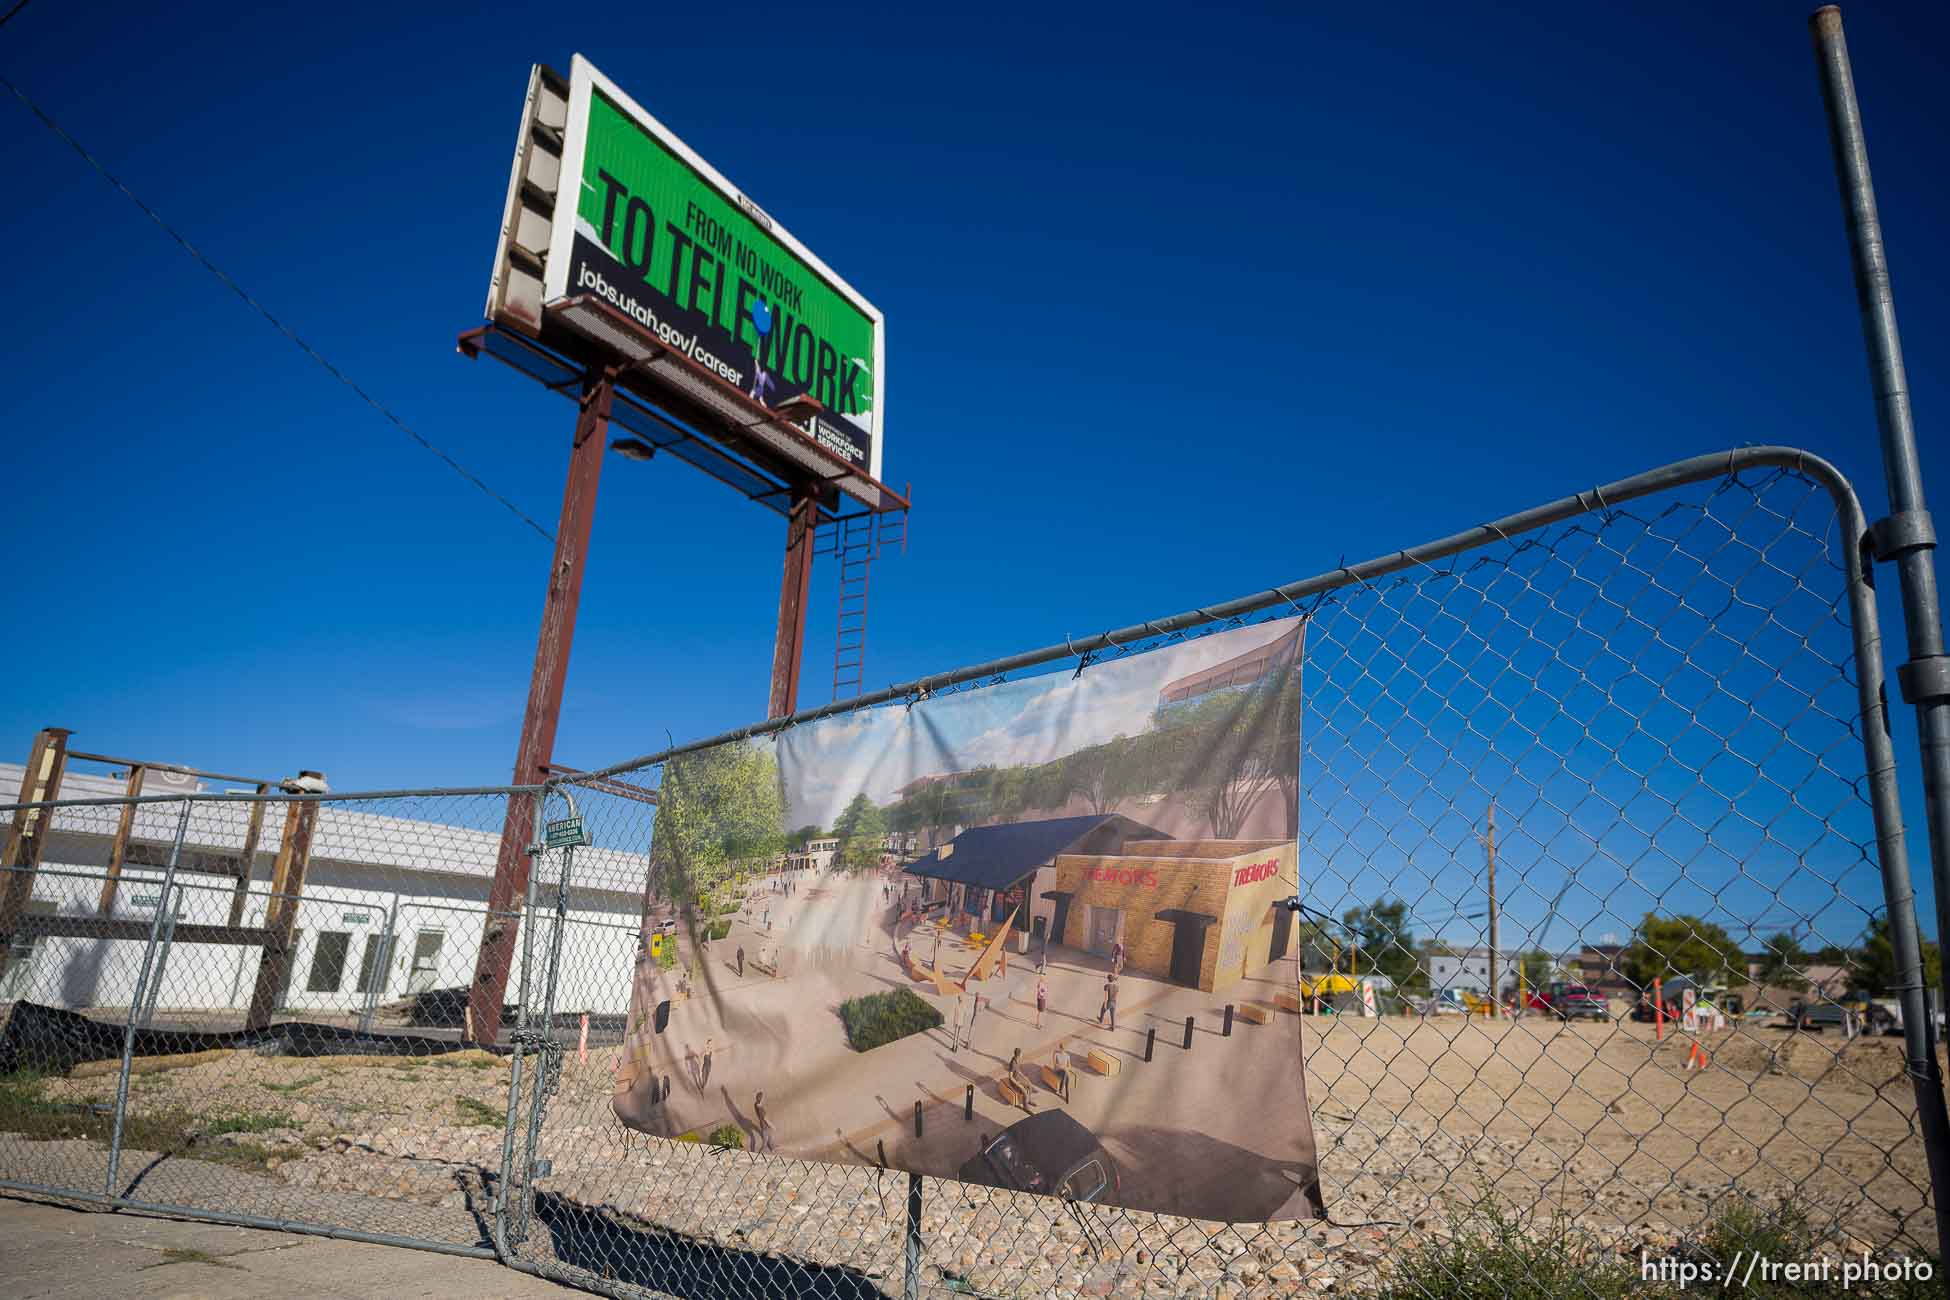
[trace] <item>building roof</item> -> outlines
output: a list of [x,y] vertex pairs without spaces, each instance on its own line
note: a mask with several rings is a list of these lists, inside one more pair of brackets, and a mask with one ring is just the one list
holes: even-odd
[[1245,652],[1221,663],[1167,683],[1160,691],[1159,704],[1174,704],[1229,687],[1256,682],[1273,672],[1290,666],[1298,660],[1304,623],[1297,623],[1290,631],[1268,643]]
[[1122,816],[1111,814],[1064,817],[968,828],[944,846],[904,867],[911,874],[984,888],[1006,888],[1062,853],[1074,851],[1087,839],[1093,840],[1088,852],[1115,852],[1125,839],[1166,839],[1165,833]]
[[[472,794],[323,800],[313,837],[312,862],[330,861],[416,873],[492,879],[496,869],[505,797]],[[242,852],[254,799],[224,799],[221,792],[189,790],[198,797],[185,830],[185,848],[194,852],[236,856]],[[596,845],[576,850],[574,883],[579,890],[640,891],[648,865],[648,851],[633,851],[634,845],[605,845],[600,828]],[[53,834],[109,839],[117,832],[121,803],[59,807],[49,821]],[[167,847],[174,841],[181,801],[138,803],[132,827],[131,841]],[[126,789],[124,780],[71,771],[65,774],[60,791],[63,800],[121,799]],[[268,802],[258,845],[258,862],[267,863],[278,850],[288,802],[273,795]],[[21,785],[22,765],[0,763],[0,803],[10,803]],[[448,820],[397,816],[403,810],[432,812]],[[0,828],[11,824],[13,812],[0,808]],[[153,793],[174,793],[164,786]]]

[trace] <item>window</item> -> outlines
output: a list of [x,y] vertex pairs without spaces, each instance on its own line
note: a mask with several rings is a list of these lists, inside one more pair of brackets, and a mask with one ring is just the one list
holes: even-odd
[[349,932],[320,932],[306,985],[307,993],[336,993],[341,983],[352,936]]
[[[35,959],[39,943],[39,936],[17,930],[10,941],[8,966],[4,977],[0,977],[0,1001],[12,1001],[25,996],[33,979]],[[25,915],[54,915],[58,913],[58,903],[51,901],[30,901],[26,904]]]
[[383,989],[386,979],[386,972],[380,967],[387,936],[382,933],[367,935],[361,959],[356,989],[360,994],[372,992],[376,982]]
[[1086,1201],[1092,1200],[1104,1190],[1107,1184],[1107,1178],[1102,1164],[1096,1159],[1092,1158],[1069,1173],[1058,1188],[1058,1194],[1075,1200]]

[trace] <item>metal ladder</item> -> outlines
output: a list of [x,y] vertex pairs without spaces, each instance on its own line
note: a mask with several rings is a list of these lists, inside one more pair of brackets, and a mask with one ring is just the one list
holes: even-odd
[[836,624],[832,699],[836,701],[860,695],[864,685],[871,565],[885,547],[898,545],[905,550],[907,523],[906,511],[879,514],[858,514],[834,520],[828,548],[819,549],[836,557],[839,577],[839,604]]

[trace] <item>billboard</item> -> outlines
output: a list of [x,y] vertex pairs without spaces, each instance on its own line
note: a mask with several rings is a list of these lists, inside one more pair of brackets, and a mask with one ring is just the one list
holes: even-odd
[[625,1126],[666,1137],[736,1138],[747,1150],[885,1167],[1109,1205],[1241,1223],[1322,1214],[1296,990],[1302,929],[1283,901],[1296,894],[1302,623],[1286,618],[1088,667],[824,720],[674,758],[665,766],[651,848],[646,914],[612,1104]]
[[[571,65],[564,107],[533,77],[496,271],[496,286],[522,269],[505,267],[508,244],[521,248],[520,220],[537,187],[553,195],[546,221],[533,222],[547,247],[531,249],[544,303],[592,295],[721,381],[770,408],[805,395],[824,408],[802,421],[806,432],[822,447],[877,480],[881,476],[884,367],[883,315],[773,218],[579,54]],[[559,131],[547,126],[551,110],[563,119]],[[524,157],[537,155],[543,166],[524,169]],[[490,316],[501,302],[491,287]],[[530,181],[528,201],[518,192]]]

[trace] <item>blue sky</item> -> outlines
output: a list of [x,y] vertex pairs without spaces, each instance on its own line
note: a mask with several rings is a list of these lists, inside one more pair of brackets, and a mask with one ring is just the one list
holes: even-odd
[[[1404,6],[1387,11],[1262,9],[1191,20],[1182,6],[904,14],[795,7],[725,16],[555,6],[438,16],[409,5],[173,12],[39,0],[0,31],[0,66],[218,263],[406,420],[544,523],[559,507],[570,410],[500,367],[457,358],[452,339],[478,321],[526,67],[583,52],[790,227],[888,315],[886,478],[914,486],[910,547],[874,569],[868,684],[895,681],[1316,573],[1681,456],[1747,442],[1793,442],[1835,460],[1878,515],[1886,508],[1848,263],[1802,4],[1759,4],[1648,17],[1632,9]],[[7,101],[12,310],[2,317],[14,621],[0,653],[0,737],[64,724],[78,747],[265,775],[319,767],[341,788],[501,781],[510,771],[549,553],[544,542],[335,384],[191,261],[17,105]],[[586,767],[753,720],[765,707],[783,523],[664,457],[607,465],[556,757]],[[1950,333],[1950,196],[1941,162],[1950,20],[1938,5],[1847,9],[1930,481],[1950,493],[1943,350]],[[834,574],[819,570],[801,702],[829,697]],[[1919,839],[1913,729],[1901,711],[1896,742]]]

